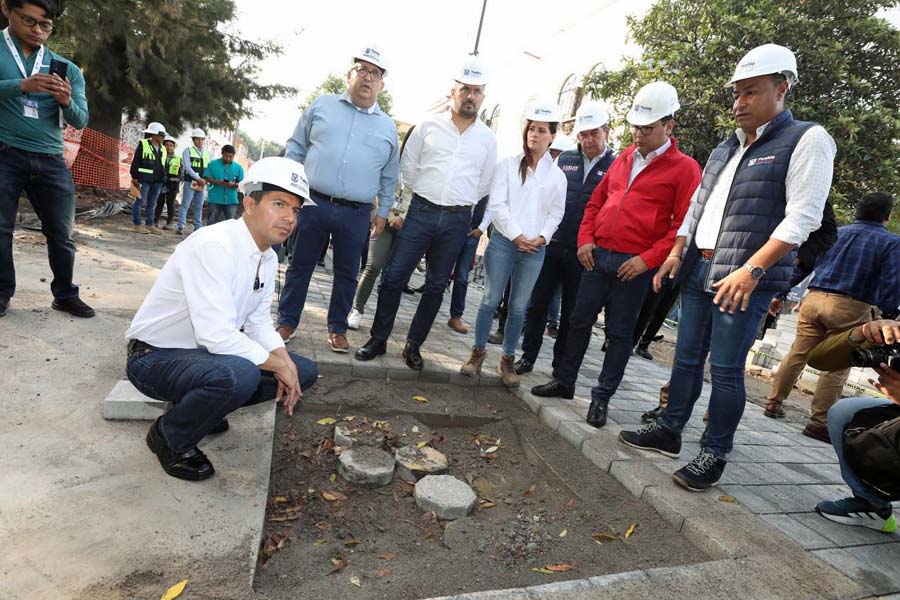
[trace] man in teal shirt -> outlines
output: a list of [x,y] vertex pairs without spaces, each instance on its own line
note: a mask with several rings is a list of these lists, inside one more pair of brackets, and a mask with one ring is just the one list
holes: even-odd
[[[63,127],[67,123],[78,129],[84,128],[89,120],[83,75],[76,65],[53,52],[44,45],[52,32],[58,12],[57,0],[2,0],[0,7],[10,26],[2,32],[0,44],[0,317],[4,316],[16,286],[12,249],[12,238],[20,195],[24,189],[40,221],[47,240],[49,261],[53,276],[51,287],[54,309],[85,318],[94,316],[94,310],[80,300],[77,287],[73,282],[75,247],[73,239],[75,201],[72,177],[63,159]],[[60,61],[64,68],[65,78],[49,73],[51,61]]]
[[234,162],[235,148],[229,144],[222,147],[222,157],[210,162],[204,174],[208,186],[208,195],[207,200],[209,207],[208,225],[212,225],[220,221],[235,218],[238,205],[238,183],[244,179],[243,169],[239,163]]

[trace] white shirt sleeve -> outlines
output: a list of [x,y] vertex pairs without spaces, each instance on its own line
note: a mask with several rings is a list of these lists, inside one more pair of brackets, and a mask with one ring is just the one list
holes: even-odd
[[[492,220],[505,236],[511,241],[522,234],[522,230],[511,214],[509,202],[509,159],[503,161],[497,166],[490,191],[490,197],[488,207],[491,214]],[[518,179],[514,184],[519,184]]]
[[702,185],[698,185],[692,196],[689,206],[683,221],[676,234],[677,237],[688,237],[691,225],[696,219],[696,214],[697,199]]
[[549,213],[542,227],[540,235],[544,237],[546,244],[549,244],[565,213],[567,185],[567,179],[560,169],[555,165],[551,168],[559,172],[554,174],[554,196],[551,200],[551,204]]
[[485,210],[483,218],[478,228],[482,233],[486,232],[488,228],[492,222],[492,215],[488,204]]
[[228,249],[222,244],[211,241],[197,247],[194,255],[184,262],[191,267],[181,273],[186,303],[197,344],[205,348],[212,354],[234,355],[246,358],[258,366],[268,360],[269,351],[235,327],[236,311],[232,298],[231,286],[227,274],[234,271]]
[[404,147],[400,162],[401,185],[414,191],[419,168],[420,156],[424,142],[424,130],[428,127],[428,123],[422,123],[414,129]]
[[820,126],[812,126],[800,139],[791,157],[785,181],[786,195],[785,216],[770,237],[792,245],[799,245],[806,241],[809,235],[820,227],[825,204],[831,187],[836,146],[831,136]]
[[478,187],[478,198],[482,198],[490,192],[492,187],[492,183],[498,164],[496,139],[491,135],[491,143],[488,149],[481,175],[480,181]]
[[247,336],[258,343],[268,352],[285,347],[284,341],[276,331],[271,315],[271,306],[274,293],[274,279],[258,306],[248,317],[244,326],[244,331]]

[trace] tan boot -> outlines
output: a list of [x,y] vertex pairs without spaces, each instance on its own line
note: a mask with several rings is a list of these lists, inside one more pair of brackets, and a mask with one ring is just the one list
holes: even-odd
[[468,329],[467,327],[460,318],[456,317],[457,318],[451,318],[448,322],[448,326],[457,333],[464,334],[468,334]]
[[480,373],[486,354],[486,350],[473,347],[469,358],[465,364],[461,367],[460,372],[463,375],[469,377],[474,377]]
[[518,387],[520,382],[519,377],[515,372],[514,365],[514,356],[503,354],[497,369],[504,385],[509,388],[513,388]]
[[144,226],[139,224],[140,225],[134,225],[133,228],[134,232],[141,234],[148,234],[149,232]]

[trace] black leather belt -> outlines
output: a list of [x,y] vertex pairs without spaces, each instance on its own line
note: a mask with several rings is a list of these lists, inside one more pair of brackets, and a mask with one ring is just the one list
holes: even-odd
[[127,350],[127,354],[129,358],[134,354],[138,352],[145,351],[153,351],[159,349],[137,339],[132,339],[128,341]]
[[454,213],[459,212],[472,212],[473,206],[446,206],[433,203],[419,195],[414,193],[412,199],[422,203],[431,208],[444,212]]
[[338,205],[357,208],[369,205],[369,203],[358,202],[331,196],[324,194],[313,189],[310,189],[310,193],[313,199],[327,202]]

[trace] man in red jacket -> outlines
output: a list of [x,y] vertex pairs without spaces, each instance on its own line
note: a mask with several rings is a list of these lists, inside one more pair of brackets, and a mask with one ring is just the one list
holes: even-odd
[[535,396],[573,398],[578,372],[591,338],[591,331],[599,312],[605,308],[608,346],[598,384],[592,388],[587,423],[600,428],[606,423],[608,402],[620,383],[631,353],[633,332],[643,301],[649,290],[654,272],[669,254],[701,175],[698,163],[678,150],[672,134],[675,124],[673,117],[679,106],[676,90],[665,82],[652,82],[638,92],[627,118],[632,127],[634,144],[619,155],[593,193],[584,213],[578,236],[578,258],[585,271],[582,276],[575,307],[570,320],[570,331],[557,379],[531,389]]

